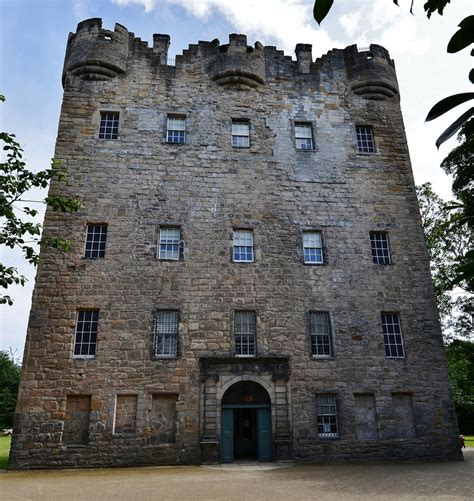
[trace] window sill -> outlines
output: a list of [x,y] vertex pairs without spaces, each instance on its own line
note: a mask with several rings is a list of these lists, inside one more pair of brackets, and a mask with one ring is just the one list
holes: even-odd
[[94,355],[73,355],[73,360],[89,360],[94,359],[97,357]]
[[314,360],[335,360],[335,356],[327,356],[311,355],[311,359]]
[[302,264],[310,266],[323,266],[328,263],[324,262],[305,262]]
[[341,437],[339,436],[332,436],[318,435],[318,438],[323,441],[336,441],[341,439]]
[[375,151],[376,152],[364,152],[356,151],[357,156],[358,155],[367,156],[371,156],[375,155],[375,156],[379,155],[379,152]]
[[153,358],[153,360],[177,360],[179,357],[176,355],[169,356],[163,355],[155,355]]
[[244,355],[234,354],[235,358],[256,358],[257,355],[255,354],[248,355]]

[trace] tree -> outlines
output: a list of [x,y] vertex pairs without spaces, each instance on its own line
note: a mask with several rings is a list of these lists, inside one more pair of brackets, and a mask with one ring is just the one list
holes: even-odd
[[465,231],[463,227],[459,222],[463,217],[462,209],[458,208],[452,209],[452,202],[444,202],[432,189],[431,183],[425,183],[417,188],[417,194],[429,258],[432,277],[445,340],[449,341],[455,338],[464,338],[469,339],[472,335],[472,320],[474,313],[474,291],[467,280],[461,281],[457,284],[453,281],[456,271],[464,260],[465,254],[472,248],[474,240],[473,234]]
[[[6,157],[0,165],[0,244],[12,249],[20,248],[27,262],[36,266],[39,260],[39,255],[36,249],[38,244],[51,246],[66,251],[70,248],[70,242],[58,236],[41,237],[42,231],[42,225],[28,220],[38,215],[38,210],[25,205],[25,202],[37,202],[44,203],[53,209],[68,212],[75,212],[83,206],[77,199],[56,195],[47,197],[42,201],[23,200],[24,195],[32,188],[47,188],[51,179],[67,182],[67,171],[62,167],[60,162],[53,159],[50,169],[33,172],[28,169],[23,159],[23,151],[14,134],[1,131],[0,136]],[[14,267],[10,267],[0,263],[0,286],[6,289],[13,284],[24,285],[26,278]],[[13,304],[12,299],[7,295],[0,294],[0,304]],[[0,102],[5,100],[4,96],[0,96]]]
[[14,358],[13,354],[2,350],[0,353],[0,429],[12,427],[15,411],[18,389],[20,380],[21,368]]
[[450,379],[460,432],[464,434],[474,434],[474,343],[464,340],[454,340],[445,347],[448,360]]

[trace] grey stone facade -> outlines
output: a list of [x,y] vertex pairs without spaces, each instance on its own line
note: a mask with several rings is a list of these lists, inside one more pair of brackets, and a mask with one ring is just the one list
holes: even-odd
[[[82,22],[68,40],[63,76],[64,92],[55,156],[70,170],[68,184],[53,183],[49,192],[80,197],[86,209],[73,215],[47,211],[45,234],[60,234],[74,243],[71,253],[42,248],[29,324],[10,463],[13,469],[218,462],[223,455],[223,397],[230,388],[245,388],[246,382],[258,383],[267,393],[271,418],[271,458],[304,461],[359,458],[461,458],[456,420],[401,113],[394,65],[386,50],[376,44],[361,52],[354,46],[332,51],[313,63],[310,46],[298,44],[295,61],[272,46],[248,46],[244,35],[231,35],[228,46],[215,41],[190,45],[173,65],[167,65],[168,35],[155,35],[153,49],[118,24],[113,31],[103,30],[100,18]],[[237,311],[254,312],[256,345],[250,357],[237,356]],[[97,343],[86,337],[96,354],[76,355],[79,332],[79,312],[98,311]],[[381,316],[385,311],[400,321],[403,353],[387,358]],[[86,226],[107,224],[105,255],[96,259],[85,258]],[[323,312],[330,325],[328,352],[315,357],[311,312]],[[233,261],[233,230],[252,230],[254,243],[252,262]],[[179,312],[176,357],[158,334],[162,312]],[[160,232],[164,228],[179,228],[179,259],[160,259]],[[302,244],[305,230],[322,237],[322,263],[305,264]],[[372,257],[370,231],[388,235],[390,264],[375,264]],[[246,121],[251,135],[249,148],[235,148],[231,141],[232,120]],[[119,112],[118,138],[102,139],[98,134],[104,112]],[[167,116],[185,118],[185,143],[167,142]],[[375,152],[358,153],[356,125],[373,129]],[[312,149],[296,149],[295,123],[312,127]],[[326,401],[332,405],[327,421],[321,406]]]

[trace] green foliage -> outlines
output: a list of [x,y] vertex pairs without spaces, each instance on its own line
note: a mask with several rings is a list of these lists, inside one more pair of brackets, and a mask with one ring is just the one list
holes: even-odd
[[448,3],[450,3],[450,0],[428,0],[424,5],[424,9],[428,18],[430,18],[432,13],[436,12],[437,11],[439,15],[443,15],[444,8],[445,8]]
[[460,430],[464,434],[470,434],[474,433],[474,343],[463,340],[455,340],[445,346],[449,367],[450,379]]
[[0,351],[0,430],[4,428],[10,428],[13,426],[13,422],[15,411],[18,388],[20,380],[21,368],[15,360],[12,354],[6,351]]
[[[64,251],[70,249],[70,243],[59,236],[53,236],[41,238],[42,230],[42,225],[26,218],[33,218],[38,214],[38,210],[26,205],[23,196],[30,190],[34,188],[47,188],[52,178],[62,182],[67,182],[67,171],[62,167],[61,163],[53,159],[50,168],[37,172],[33,172],[28,169],[23,158],[23,150],[13,134],[1,131],[0,138],[3,144],[5,159],[0,165],[0,245],[12,248],[20,248],[27,262],[36,266],[40,257],[33,244],[39,244],[47,245]],[[75,212],[81,209],[82,205],[77,199],[55,195],[46,197],[45,201],[27,201],[35,203],[43,203],[55,210],[66,212]],[[26,278],[19,274],[16,268],[6,266],[0,263],[0,286],[5,289],[14,284],[24,285]],[[12,299],[7,295],[0,295],[0,304],[12,304]],[[0,96],[0,102],[5,100],[4,96]]]
[[472,318],[474,311],[473,296],[469,281],[465,280],[456,283],[453,278],[457,275],[459,268],[465,261],[465,255],[473,246],[474,238],[472,233],[466,232],[464,228],[459,222],[462,218],[462,208],[452,209],[452,202],[445,202],[433,191],[430,182],[417,187],[417,193],[430,263],[430,267],[445,338],[447,340],[460,337],[469,338],[472,334]]
[[467,47],[474,42],[474,16],[468,16],[467,18],[463,19],[459,25],[460,29],[453,35],[448,44],[447,49],[447,53],[455,53]]

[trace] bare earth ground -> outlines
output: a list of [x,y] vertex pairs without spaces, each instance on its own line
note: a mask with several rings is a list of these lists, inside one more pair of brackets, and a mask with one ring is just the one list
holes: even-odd
[[122,500],[138,501],[157,500],[241,500],[335,500],[339,501],[353,499],[407,500],[422,499],[474,499],[474,449],[465,449],[465,461],[440,462],[436,461],[332,463],[287,466],[280,468],[269,465],[248,465],[236,464],[223,467],[163,467],[79,470],[12,472],[0,472],[0,497],[1,501],[20,500],[70,501],[79,500],[93,501]]

